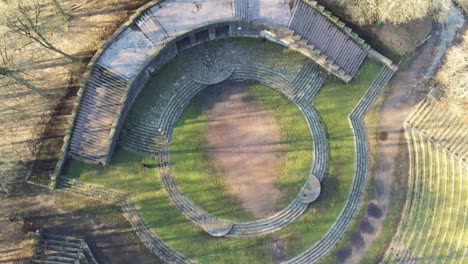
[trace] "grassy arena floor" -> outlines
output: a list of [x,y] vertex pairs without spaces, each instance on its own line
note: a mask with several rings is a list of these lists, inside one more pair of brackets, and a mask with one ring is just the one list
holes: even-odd
[[205,135],[208,129],[207,116],[201,113],[201,107],[195,102],[191,102],[187,107],[176,125],[173,136],[171,146],[171,163],[173,166],[175,177],[180,188],[189,197],[199,206],[212,214],[222,218],[242,221],[243,220],[249,220],[254,217],[242,208],[241,203],[235,196],[231,195],[226,191],[221,170],[213,164],[205,151],[206,142]]
[[[190,197],[195,203],[214,215],[228,219],[242,221],[255,219],[251,214],[242,209],[241,203],[237,198],[230,195],[223,181],[222,171],[214,165],[205,151],[206,142],[205,133],[208,128],[205,115],[201,113],[200,107],[195,99],[185,110],[174,131],[171,146],[171,161],[174,167],[175,176],[182,191]],[[276,186],[285,195],[277,208],[283,208],[297,195],[308,175],[313,157],[311,135],[304,116],[294,103],[288,100],[278,92],[266,86],[252,84],[248,86],[248,94],[253,98],[278,121],[281,134],[281,143],[287,145],[287,161],[281,166]]]
[[[287,249],[287,255],[291,257],[306,249],[321,237],[333,223],[343,207],[347,197],[354,171],[354,141],[348,119],[348,115],[366,90],[380,69],[380,65],[372,61],[367,60],[356,78],[347,85],[335,79],[331,78],[326,82],[320,93],[312,102],[319,112],[324,123],[329,137],[330,151],[329,171],[323,184],[323,192],[321,196],[305,214],[288,227],[272,235],[246,239],[215,239],[202,232],[182,216],[179,211],[172,206],[167,197],[161,184],[157,169],[140,169],[140,162],[152,163],[156,162],[152,158],[133,153],[123,149],[118,149],[108,169],[73,161],[69,162],[65,173],[71,176],[78,177],[82,180],[101,184],[126,191],[134,194],[139,209],[159,236],[165,240],[170,246],[188,256],[194,258],[203,263],[257,263],[274,262],[274,241],[279,239]],[[191,117],[187,115],[182,118]]]

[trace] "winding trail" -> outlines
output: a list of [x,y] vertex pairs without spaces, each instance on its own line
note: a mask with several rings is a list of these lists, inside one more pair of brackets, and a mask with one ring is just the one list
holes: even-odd
[[[375,204],[383,213],[378,217],[371,217],[368,212],[360,221],[371,225],[372,232],[366,232],[362,230],[355,230],[363,239],[365,243],[360,247],[350,240],[347,245],[352,247],[352,253],[347,259],[336,258],[338,263],[359,263],[366,251],[373,243],[380,231],[388,210],[391,188],[395,179],[396,173],[406,178],[408,171],[408,157],[403,127],[403,123],[413,108],[427,93],[426,89],[431,78],[440,64],[444,54],[454,40],[458,31],[464,26],[463,14],[453,5],[448,14],[449,19],[444,23],[438,24],[432,32],[432,37],[421,48],[420,52],[409,65],[401,68],[390,85],[390,92],[384,102],[381,113],[381,119],[379,129],[380,133],[388,136],[384,139],[379,140],[376,167],[373,173],[374,196],[369,204],[368,209]],[[402,165],[398,158],[403,148],[405,152]]]

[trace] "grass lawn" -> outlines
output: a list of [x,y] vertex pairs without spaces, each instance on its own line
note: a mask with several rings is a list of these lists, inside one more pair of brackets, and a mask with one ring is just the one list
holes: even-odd
[[[250,213],[244,211],[239,200],[228,193],[224,184],[222,172],[210,159],[205,151],[206,145],[205,133],[208,128],[205,115],[201,113],[197,100],[194,100],[185,110],[174,131],[171,148],[171,161],[173,165],[176,179],[183,192],[189,196],[195,203],[214,215],[228,219],[241,221],[255,219]],[[277,182],[278,188],[285,194],[278,208],[283,208],[297,195],[304,183],[310,170],[313,154],[311,135],[305,119],[301,111],[296,107],[294,103],[288,100],[280,93],[266,86],[252,83],[248,88],[248,94],[254,99],[277,120],[281,135],[281,143],[287,146],[287,159],[281,167]]]
[[[348,116],[380,70],[380,64],[368,59],[363,65],[358,74],[350,83],[346,84],[334,78],[330,78],[324,85],[319,93],[312,102],[319,113],[324,124],[329,141],[329,163],[328,172],[322,183],[322,192],[319,198],[304,215],[289,227],[281,231],[288,237],[288,253],[292,256],[298,254],[323,236],[344,207],[353,178],[355,157],[354,152],[354,140],[352,131],[348,120]],[[330,262],[334,262],[334,257],[330,256]]]
[[[387,91],[385,90],[376,101],[367,114],[364,121],[367,134],[367,138],[369,145],[370,161],[371,171],[369,175],[368,184],[361,202],[361,206],[356,216],[352,221],[351,225],[337,244],[335,248],[332,249],[328,255],[319,261],[319,263],[334,263],[336,259],[336,253],[345,247],[349,244],[351,235],[358,230],[358,226],[359,220],[363,218],[367,209],[367,205],[374,195],[374,186],[372,183],[377,160],[378,142],[379,132],[380,114]],[[384,244],[379,244],[380,247],[388,245],[388,243]],[[376,243],[372,244],[376,246]]]
[[[109,168],[102,168],[73,161],[69,162],[65,173],[71,176],[78,177],[82,180],[101,184],[133,193],[139,209],[159,236],[165,240],[170,246],[188,256],[194,258],[203,263],[266,263],[274,261],[274,239],[281,239],[287,250],[287,254],[291,257],[306,249],[326,233],[344,206],[352,180],[354,169],[354,140],[348,119],[348,115],[366,90],[379,71],[380,65],[368,59],[354,80],[347,84],[333,78],[329,79],[313,102],[323,121],[329,138],[330,154],[328,173],[324,181],[321,197],[314,203],[306,213],[285,229],[271,235],[246,239],[213,238],[201,231],[181,215],[179,211],[172,206],[163,190],[157,169],[141,169],[140,162],[155,163],[152,158],[118,148]],[[257,97],[267,109],[275,106],[280,97],[263,95],[271,91],[258,86],[252,86],[249,90],[253,97]],[[198,110],[192,104],[178,123],[182,124],[189,118],[201,121],[206,117],[196,114]],[[291,175],[291,179],[284,177],[277,185],[287,190],[296,184]],[[298,168],[292,164],[283,166],[282,173],[289,171],[298,173],[297,178],[304,177]],[[298,143],[296,147],[300,150],[309,148]],[[199,192],[207,187],[197,184]],[[210,186],[220,186],[221,182],[213,182]],[[193,128],[203,130],[203,125]],[[310,164],[307,164],[307,172]],[[303,158],[298,156],[299,161]]]
[[245,211],[241,205],[241,201],[234,196],[229,194],[226,190],[221,169],[216,166],[210,159],[205,151],[206,147],[206,141],[205,134],[208,128],[207,116],[201,113],[201,108],[196,102],[192,102],[187,107],[181,117],[178,121],[174,130],[171,146],[171,161],[174,171],[174,175],[181,190],[199,206],[208,212],[219,217],[226,219],[242,221],[254,219],[253,215]]

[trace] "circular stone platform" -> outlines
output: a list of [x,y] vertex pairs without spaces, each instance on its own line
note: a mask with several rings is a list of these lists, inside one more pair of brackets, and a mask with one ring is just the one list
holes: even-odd
[[303,187],[298,198],[302,203],[311,203],[315,201],[319,196],[321,191],[321,187],[320,183],[316,177],[310,177],[307,181],[305,185]]

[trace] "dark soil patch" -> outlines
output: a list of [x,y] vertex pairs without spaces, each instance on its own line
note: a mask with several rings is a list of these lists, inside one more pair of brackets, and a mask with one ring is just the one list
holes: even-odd
[[359,231],[362,233],[370,233],[368,234],[374,233],[375,229],[374,228],[367,217],[363,218],[359,221]]
[[352,246],[358,249],[360,249],[364,247],[365,246],[365,242],[360,232],[355,232],[351,235],[350,240],[350,242]]
[[284,240],[278,237],[274,236],[272,239],[273,243],[273,258],[275,263],[280,263],[286,261],[288,258],[287,249],[284,243]]
[[383,131],[379,133],[379,139],[383,141],[386,140],[387,140],[388,136],[388,133],[384,131]]
[[378,218],[382,217],[383,213],[381,208],[380,208],[374,203],[370,203],[367,208],[367,214],[372,217],[377,218]]
[[336,263],[346,263],[346,260],[350,257],[352,253],[352,249],[351,246],[347,246],[341,249],[337,252],[337,259]]

